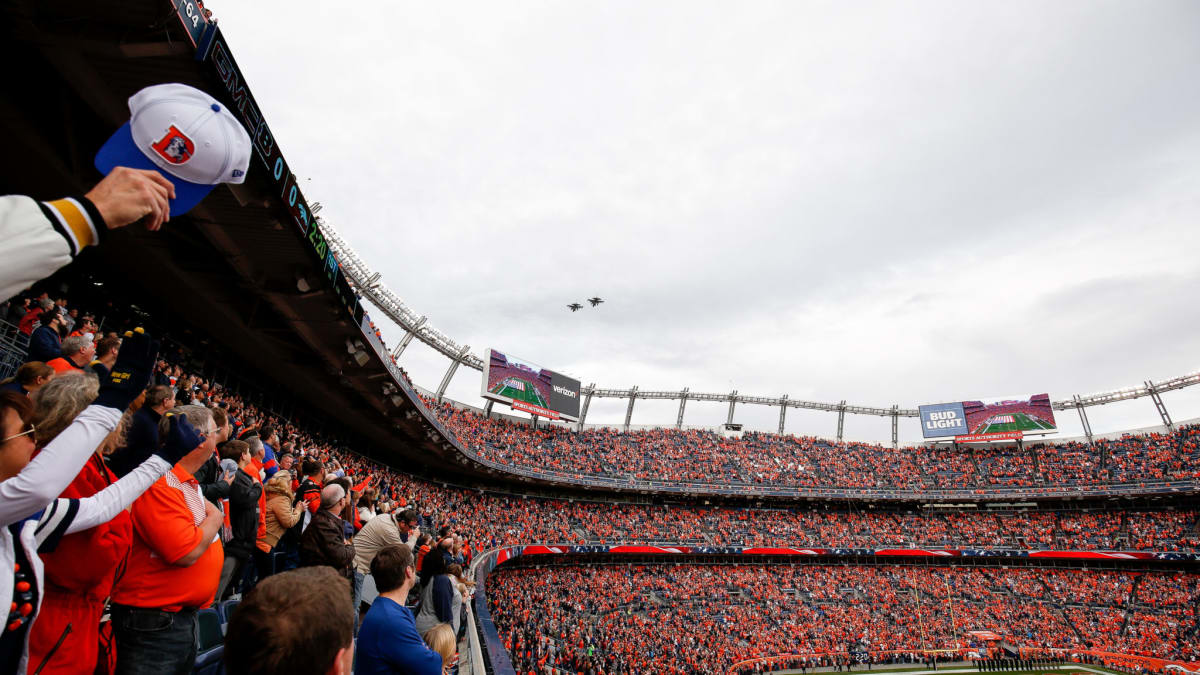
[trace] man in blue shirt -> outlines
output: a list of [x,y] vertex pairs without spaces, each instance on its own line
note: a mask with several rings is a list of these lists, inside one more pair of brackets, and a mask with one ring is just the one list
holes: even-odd
[[443,663],[441,657],[427,646],[417,632],[413,614],[404,604],[416,578],[411,550],[405,544],[395,544],[380,548],[371,563],[371,572],[380,593],[363,620],[358,637],[356,675],[441,675]]

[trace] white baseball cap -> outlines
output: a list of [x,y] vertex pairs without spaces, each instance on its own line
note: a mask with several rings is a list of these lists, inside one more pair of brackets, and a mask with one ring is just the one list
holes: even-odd
[[177,82],[145,87],[128,100],[131,118],[106,141],[94,158],[95,167],[106,175],[117,166],[156,170],[175,185],[176,197],[170,201],[170,216],[180,215],[190,210],[220,183],[243,183],[252,151],[250,138],[238,120],[218,101],[203,91]]

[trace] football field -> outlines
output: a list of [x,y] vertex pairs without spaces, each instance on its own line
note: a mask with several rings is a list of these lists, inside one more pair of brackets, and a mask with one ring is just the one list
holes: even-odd
[[531,382],[522,378],[508,377],[498,382],[489,390],[491,393],[545,408],[549,407],[548,403]]
[[976,434],[995,433],[1013,431],[1027,431],[1050,430],[1055,429],[1054,425],[1024,413],[994,414],[970,432]]

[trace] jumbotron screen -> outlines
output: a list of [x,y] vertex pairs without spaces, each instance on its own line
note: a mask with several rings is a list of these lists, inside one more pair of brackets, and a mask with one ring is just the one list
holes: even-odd
[[579,414],[580,381],[493,349],[489,349],[485,352],[482,397],[508,404],[514,408],[546,418],[577,421]]
[[999,433],[1019,431],[1025,433],[1047,433],[1056,431],[1056,424],[1050,399],[1048,394],[1037,394],[1025,399],[1010,397],[925,405],[919,406],[923,438]]

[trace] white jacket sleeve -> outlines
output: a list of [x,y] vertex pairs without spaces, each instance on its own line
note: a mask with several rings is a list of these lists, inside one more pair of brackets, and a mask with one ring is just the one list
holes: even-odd
[[105,227],[95,207],[85,198],[66,198],[50,202],[38,202],[28,196],[0,196],[0,241],[5,242],[0,249],[0,302],[7,300],[35,282],[47,277],[70,262],[85,247],[97,243]]
[[79,510],[74,519],[65,530],[65,534],[86,530],[107,522],[128,507],[161,477],[171,470],[172,466],[165,460],[157,456],[151,456],[134,470],[119,480],[93,496],[79,500]]
[[72,423],[40,452],[19,474],[0,483],[0,526],[5,526],[25,518],[47,507],[74,479],[85,463],[111,430],[115,428],[121,417],[121,411],[103,406],[91,405],[78,415]]

